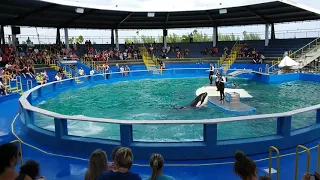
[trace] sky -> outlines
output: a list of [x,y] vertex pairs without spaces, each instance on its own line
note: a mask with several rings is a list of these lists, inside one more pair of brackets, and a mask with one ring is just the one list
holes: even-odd
[[[259,3],[259,0],[226,0],[222,1],[220,0],[160,0],[113,0],[44,0],[47,1],[54,1],[57,3],[63,1],[68,3],[86,6],[87,4],[102,8],[110,8],[122,10],[127,10],[144,11],[148,10],[153,11],[175,10],[182,11],[180,10],[211,9],[221,7],[228,7],[243,4]],[[275,28],[277,38],[300,37],[312,37],[319,36],[320,30],[320,21],[313,21],[309,22],[297,23],[275,24]],[[20,43],[28,37],[36,44],[38,44],[37,34],[39,34],[41,43],[51,43],[55,42],[56,29],[28,27],[21,27]],[[82,35],[85,39],[89,39],[97,43],[110,43],[110,38],[111,34],[110,30],[94,30],[72,29],[68,30],[69,37]],[[243,31],[254,32],[261,35],[262,39],[264,36],[265,27],[262,25],[258,26],[249,26],[227,27],[223,27],[219,28],[219,33],[226,34],[242,34]],[[136,30],[119,30],[119,39],[120,43],[124,43],[124,38],[132,36],[136,36]],[[294,0],[297,2],[313,8],[320,9],[320,5],[319,0]],[[139,30],[139,35],[152,36],[158,36],[162,35],[162,30]],[[174,33],[180,35],[189,33],[195,29],[195,28],[191,29],[169,29],[168,33]],[[196,28],[200,32],[212,35],[212,28]],[[11,34],[11,28],[5,26],[5,34],[7,35]],[[63,28],[60,32],[61,36],[65,36]],[[288,29],[290,31],[294,30],[296,33],[287,33]],[[305,32],[307,29],[308,33]],[[160,5],[156,5],[160,3]]]

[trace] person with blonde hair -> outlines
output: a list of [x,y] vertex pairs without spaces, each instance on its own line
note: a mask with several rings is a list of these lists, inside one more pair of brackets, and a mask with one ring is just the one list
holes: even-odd
[[162,169],[164,165],[164,158],[159,154],[153,154],[150,158],[150,166],[152,169],[152,173],[151,177],[150,177],[144,180],[176,180],[173,177],[166,175],[161,172],[163,172]]
[[101,173],[108,170],[108,163],[107,156],[105,152],[106,151],[100,150],[102,149],[98,149],[93,152],[92,153],[90,157],[89,163],[89,167],[87,171],[86,172],[85,176],[85,180],[96,180]]
[[133,154],[130,148],[122,147],[120,147],[115,153],[114,165],[113,166],[114,169],[110,171],[106,171],[102,172],[98,179],[99,180],[141,180],[140,176],[138,174],[130,172],[128,171],[131,169],[133,162]]

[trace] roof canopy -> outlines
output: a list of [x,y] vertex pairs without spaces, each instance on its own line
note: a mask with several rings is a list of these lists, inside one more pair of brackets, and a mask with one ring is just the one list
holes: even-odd
[[269,1],[264,3],[258,4],[245,5],[237,7],[227,7],[227,13],[221,15],[219,9],[214,9],[191,11],[183,11],[155,12],[155,17],[147,17],[147,12],[122,11],[88,8],[84,8],[84,13],[76,13],[76,6],[67,6],[63,4],[55,4],[47,2],[34,0],[0,0],[0,25],[7,25],[28,26],[45,27],[75,28],[94,29],[159,29],[182,28],[231,26],[281,23],[299,21],[316,20],[320,20],[320,11],[295,3],[284,0],[278,1]]

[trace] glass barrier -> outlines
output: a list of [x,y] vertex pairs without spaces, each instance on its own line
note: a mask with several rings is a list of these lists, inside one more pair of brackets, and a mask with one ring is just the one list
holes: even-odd
[[49,84],[51,85],[48,85],[41,87],[41,95],[44,96],[45,96],[53,92],[54,92],[54,86],[56,85],[52,84]]
[[[130,72],[129,71],[129,76],[134,77],[146,77],[147,78],[151,76],[152,72],[153,71],[140,71],[136,72],[132,71],[134,72]],[[130,74],[131,73],[131,76]]]
[[90,77],[90,80],[93,81],[99,81],[104,80],[111,75],[106,74],[104,75],[97,75]]
[[316,124],[316,111],[308,111],[310,112],[305,112],[300,114],[294,115],[292,116],[291,129],[292,130],[296,130],[308,127]]
[[57,90],[71,87],[72,85],[73,87],[72,81],[74,80],[69,79],[67,80],[59,82],[54,83],[56,84],[56,88]]
[[232,140],[237,139],[254,138],[268,136],[277,134],[277,119],[267,118],[269,119],[263,119],[247,121],[241,121],[231,122],[219,123],[218,126],[218,140]]
[[144,142],[197,142],[202,141],[204,140],[203,135],[203,125],[201,124],[186,124],[182,125],[133,125],[132,127],[133,137],[133,141]]
[[55,132],[55,127],[54,118],[34,112],[33,115],[34,113],[34,125],[40,128],[50,131]]
[[178,77],[180,76],[187,77],[193,77],[200,71],[197,69],[174,69],[173,72],[174,70],[174,75]]
[[120,125],[118,124],[114,124],[95,122],[88,122],[72,120],[68,120],[68,135],[76,136],[80,137],[84,137],[101,139],[116,140],[120,140]]

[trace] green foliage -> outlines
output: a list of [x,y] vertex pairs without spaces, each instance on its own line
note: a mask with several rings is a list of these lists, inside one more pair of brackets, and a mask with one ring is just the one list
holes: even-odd
[[[140,37],[139,35],[139,31],[138,31],[136,32],[137,36],[130,37],[125,39],[126,44],[127,43],[131,43],[132,42],[136,44],[146,44],[155,42],[157,43],[161,43],[163,38],[163,36],[159,36],[155,37],[141,35]],[[223,34],[219,33],[218,36],[219,41],[228,41],[247,40],[259,40],[261,39],[259,35],[257,34],[252,33],[248,34],[245,30],[243,33],[243,38],[240,38],[240,37],[233,34]],[[184,34],[180,36],[174,33],[168,35],[166,39],[167,43],[173,43],[188,42],[190,41],[189,34]],[[197,30],[193,30],[193,42],[212,42],[212,37],[205,33],[200,32],[200,34]]]
[[78,43],[80,44],[83,43],[84,39],[82,35],[79,35],[81,36],[69,38],[69,44]]

